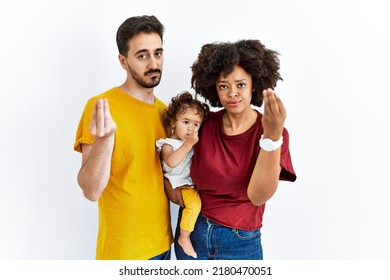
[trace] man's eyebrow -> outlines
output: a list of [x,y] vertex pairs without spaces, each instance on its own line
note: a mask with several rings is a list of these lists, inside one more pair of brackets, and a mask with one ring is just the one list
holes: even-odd
[[[151,52],[147,49],[141,49],[137,51],[137,53],[136,51],[134,55],[136,55],[142,53],[147,53]],[[154,52],[159,52],[163,51],[163,48],[158,48],[153,51]]]
[[141,49],[136,52],[133,54],[135,55],[146,52],[150,52],[146,49]]

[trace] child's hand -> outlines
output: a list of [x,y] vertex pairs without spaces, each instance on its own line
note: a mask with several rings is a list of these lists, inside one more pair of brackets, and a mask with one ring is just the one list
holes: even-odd
[[194,145],[198,142],[199,138],[198,137],[198,130],[194,130],[193,132],[189,134],[185,141],[186,142],[187,142],[193,146]]

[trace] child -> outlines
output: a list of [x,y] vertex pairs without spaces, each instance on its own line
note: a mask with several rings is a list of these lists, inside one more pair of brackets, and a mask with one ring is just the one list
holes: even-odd
[[[190,170],[191,160],[193,153],[193,147],[198,141],[198,131],[204,119],[210,111],[208,105],[193,98],[189,92],[184,92],[172,98],[170,103],[163,113],[163,124],[171,129],[171,137],[164,139],[159,139],[156,143],[163,165],[164,175],[170,182],[173,188],[180,187],[186,185],[195,186],[190,177]],[[190,234],[194,229],[195,223],[201,208],[201,203],[199,195],[194,187],[189,189],[182,188],[181,191],[185,206],[180,224],[180,235],[178,241],[179,244],[187,255],[197,258],[196,252],[194,250],[190,238]]]

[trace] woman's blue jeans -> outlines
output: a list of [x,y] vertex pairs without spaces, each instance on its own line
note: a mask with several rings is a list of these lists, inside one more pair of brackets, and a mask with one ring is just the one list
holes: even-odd
[[[211,221],[201,214],[200,214],[197,220],[194,231],[191,234],[191,238],[192,244],[197,255],[197,260],[262,260],[263,258],[260,229],[252,231],[247,231],[229,228],[218,224]],[[184,253],[177,241],[180,231],[179,227],[182,209],[179,209],[178,220],[175,236],[175,242],[174,246],[177,260],[193,260],[195,259]]]

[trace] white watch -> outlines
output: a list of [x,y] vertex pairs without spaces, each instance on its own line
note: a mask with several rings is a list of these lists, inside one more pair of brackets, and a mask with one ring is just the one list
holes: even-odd
[[263,134],[259,142],[260,148],[268,152],[274,151],[278,149],[283,143],[283,136],[282,136],[276,141],[270,140],[272,139],[263,138]]

